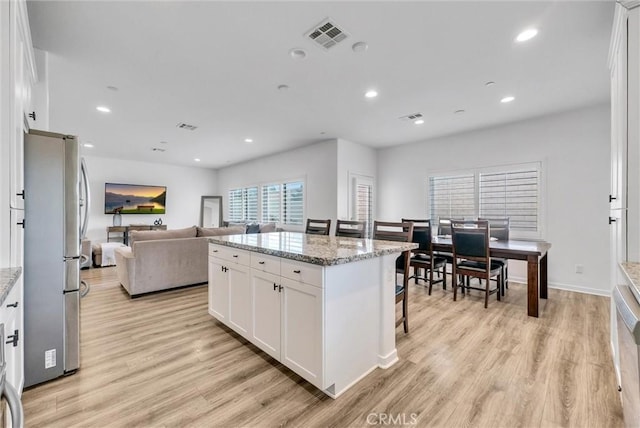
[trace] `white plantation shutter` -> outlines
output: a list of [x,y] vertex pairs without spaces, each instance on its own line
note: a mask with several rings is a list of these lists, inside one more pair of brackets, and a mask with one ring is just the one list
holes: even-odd
[[516,171],[483,173],[479,173],[479,193],[480,217],[490,218],[510,217],[510,229],[531,232],[538,232],[539,180],[539,172],[536,167]]
[[361,183],[356,183],[356,221],[365,221],[367,225],[366,236],[370,236],[373,225],[373,190],[371,184]]
[[229,191],[229,221],[257,221],[258,217],[258,187],[249,187],[251,188],[235,189]]
[[282,185],[282,219],[283,224],[294,225],[302,225],[304,216],[304,185],[302,181],[298,181],[294,182],[289,182]]
[[430,215],[433,222],[437,222],[439,218],[472,218],[476,217],[475,202],[475,178],[474,174],[465,174],[467,175],[447,176],[435,176],[429,177]]
[[281,186],[280,184],[271,184],[262,186],[262,222],[281,222],[281,201],[282,197]]
[[258,221],[258,187],[245,188],[245,220],[250,221]]
[[229,191],[229,221],[239,221],[243,220],[243,210],[242,197],[243,189],[234,189]]

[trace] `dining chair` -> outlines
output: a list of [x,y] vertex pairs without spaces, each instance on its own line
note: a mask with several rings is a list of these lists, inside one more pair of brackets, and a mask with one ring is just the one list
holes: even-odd
[[[504,218],[480,218],[477,220],[485,220],[489,222],[490,238],[500,241],[509,241],[510,221],[509,217]],[[506,287],[508,290],[508,260],[500,258],[492,258],[492,260],[502,265],[502,277],[501,292],[504,297]]]
[[[463,295],[466,289],[476,289],[485,292],[485,308],[487,308],[489,295],[497,292],[497,300],[501,300],[502,268],[500,264],[493,262],[490,256],[489,245],[490,240],[489,231],[489,222],[484,220],[460,223],[453,221],[451,225],[452,237],[452,248],[454,260],[452,273],[454,294],[453,301],[457,300],[457,288],[462,287]],[[486,283],[484,288],[475,287],[471,286],[470,277],[484,279]],[[490,290],[491,278],[498,277],[496,289]],[[459,284],[459,276],[462,276],[462,285]]]
[[[396,323],[396,327],[403,324],[405,334],[409,332],[408,321],[408,290],[411,250],[406,250],[396,260],[396,274],[401,273],[403,276],[402,284],[398,285],[396,277],[395,298],[396,304],[402,301],[402,317]],[[413,223],[407,222],[386,222],[374,221],[373,236],[373,240],[384,240],[404,242],[410,242],[413,235]]]
[[306,227],[305,232],[306,234],[325,235],[329,235],[330,233],[331,219],[324,220],[312,219],[307,219]]
[[[414,269],[412,277],[417,285],[419,278],[429,283],[428,294],[431,295],[433,284],[443,282],[443,289],[446,289],[446,270],[447,258],[434,254],[432,246],[431,220],[427,219],[404,219],[403,217],[402,222],[410,222],[414,224],[412,242],[419,244],[418,249],[413,250],[413,255],[410,260],[410,267]],[[434,271],[438,272],[442,271],[442,278],[434,281]],[[425,274],[421,278],[420,273],[420,269],[424,269]],[[429,278],[426,277],[427,271],[429,272]]]
[[366,221],[361,221],[337,220],[336,227],[335,236],[349,237],[356,238],[365,238],[366,226]]

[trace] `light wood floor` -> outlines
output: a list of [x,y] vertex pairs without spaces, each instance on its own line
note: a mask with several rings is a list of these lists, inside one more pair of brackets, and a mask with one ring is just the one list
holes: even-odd
[[410,286],[410,335],[397,328],[397,345],[400,361],[387,370],[378,369],[334,401],[209,316],[206,285],[130,299],[117,283],[114,267],[82,271],[93,287],[89,295],[82,300],[81,368],[76,374],[24,391],[23,399],[27,427],[137,427],[325,426],[332,427],[390,425],[429,427],[611,427],[622,426],[621,408],[609,347],[609,298],[551,290],[548,301],[542,302],[540,319],[526,317],[526,286],[512,283],[505,300],[498,303],[493,295],[486,310],[479,292],[453,303],[451,291],[437,288],[430,297],[422,287]]

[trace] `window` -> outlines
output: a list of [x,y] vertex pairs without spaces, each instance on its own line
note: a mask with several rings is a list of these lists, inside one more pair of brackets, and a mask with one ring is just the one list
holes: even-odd
[[296,225],[302,225],[304,216],[304,184],[301,180],[294,182],[290,182],[282,184],[283,194],[283,207],[282,212],[283,224]]
[[512,235],[517,238],[542,238],[541,217],[541,163],[533,163],[510,166],[484,168],[469,172],[439,175],[428,177],[430,216],[434,223],[440,218],[496,218],[509,217]]
[[373,188],[374,182],[373,177],[350,173],[350,182],[351,186],[349,198],[349,218],[353,220],[366,222],[365,237],[370,237],[373,229],[373,200],[374,196]]
[[229,190],[229,221],[258,221],[258,187],[249,187],[247,188]]
[[270,184],[262,186],[262,199],[261,203],[262,209],[262,222],[276,222],[289,225],[302,225],[304,214],[304,184],[301,180],[279,184]]
[[262,222],[280,222],[281,216],[281,184],[270,184],[262,187]]

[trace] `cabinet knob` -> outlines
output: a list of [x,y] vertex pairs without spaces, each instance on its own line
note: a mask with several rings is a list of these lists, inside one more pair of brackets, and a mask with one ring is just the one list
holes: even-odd
[[264,261],[260,261],[258,262],[260,265],[264,265],[266,263]]
[[238,258],[238,255],[236,254],[233,255],[234,258]]
[[609,224],[615,223],[616,222],[616,218],[610,217],[609,218]]
[[273,289],[274,291],[277,290],[277,284],[275,283],[273,283]]
[[18,330],[14,330],[14,334],[7,337],[10,340],[8,340],[4,343],[8,344],[12,344],[15,347],[19,346],[18,345],[19,336],[19,332]]
[[36,112],[34,111],[30,113],[29,112],[28,116],[35,121],[36,121]]
[[26,219],[24,219],[20,222],[15,223],[18,225],[21,225],[24,230],[25,227]]
[[302,272],[299,270],[294,270],[293,272],[297,274],[300,274]]
[[281,292],[283,288],[281,285],[278,285],[278,291]]
[[23,189],[20,193],[16,193],[16,196],[21,196],[21,197],[24,201],[25,196],[25,192]]
[[10,307],[17,308],[19,304],[19,303],[17,300],[15,303],[7,304],[6,307]]
[[612,202],[613,200],[617,200],[617,197],[612,196],[614,195],[609,195],[609,202]]

